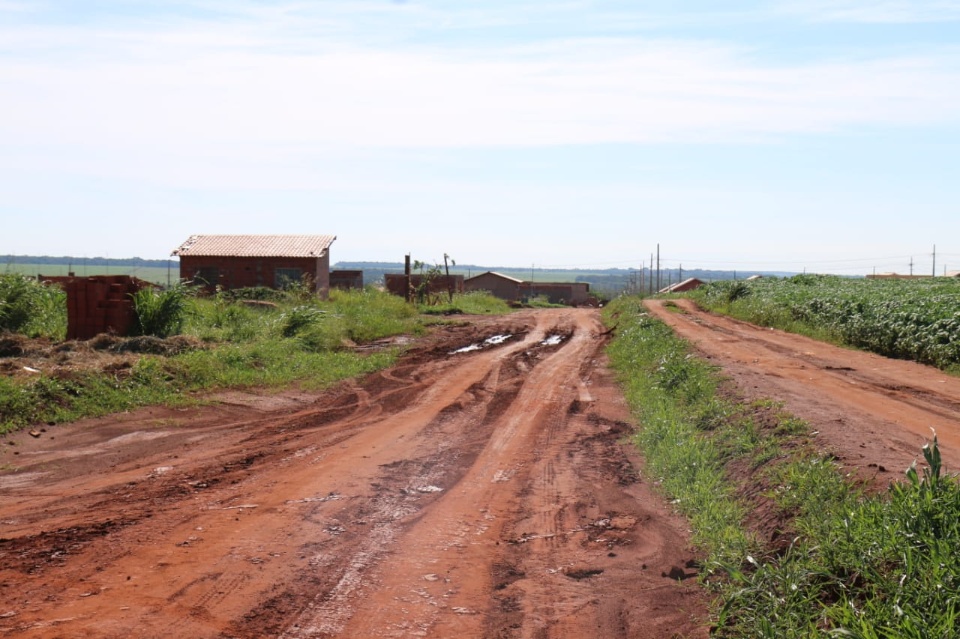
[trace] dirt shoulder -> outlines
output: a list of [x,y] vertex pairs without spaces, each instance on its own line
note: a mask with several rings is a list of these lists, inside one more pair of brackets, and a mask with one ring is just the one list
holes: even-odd
[[[632,428],[628,412],[603,359],[603,330],[596,310],[549,309],[496,318],[476,318],[440,330],[391,369],[319,394],[228,393],[212,406],[185,410],[151,409],[11,436],[0,461],[0,576],[5,602],[0,610],[0,635],[31,637],[617,637],[707,637],[705,600],[696,586],[684,523],[671,515],[639,475],[639,459],[622,437]],[[497,335],[511,337],[476,350],[453,352]]]
[[748,399],[767,398],[782,401],[787,411],[808,422],[816,433],[815,441],[863,478],[882,484],[903,478],[902,472],[919,456],[921,447],[936,431],[947,470],[960,471],[960,380],[931,367],[834,346],[793,334],[756,326],[699,310],[691,300],[648,300],[647,308],[695,346],[699,353],[722,369]]

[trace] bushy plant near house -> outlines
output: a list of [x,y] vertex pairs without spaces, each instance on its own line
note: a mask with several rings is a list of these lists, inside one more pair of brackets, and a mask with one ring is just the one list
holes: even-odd
[[134,309],[137,321],[137,332],[141,335],[149,335],[163,338],[180,333],[184,325],[189,308],[188,299],[192,294],[192,289],[186,285],[181,283],[164,290],[157,289],[150,287],[141,289],[133,294]]

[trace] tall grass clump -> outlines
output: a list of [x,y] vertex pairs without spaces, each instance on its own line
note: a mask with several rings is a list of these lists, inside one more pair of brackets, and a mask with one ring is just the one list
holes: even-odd
[[368,288],[360,290],[334,290],[330,292],[330,304],[334,313],[343,319],[346,338],[358,343],[368,342],[401,333],[412,332],[416,333],[421,330],[417,308],[398,296]]
[[184,325],[189,308],[188,299],[193,291],[186,285],[181,283],[164,290],[149,287],[140,289],[133,294],[134,311],[137,321],[137,334],[154,336],[163,338],[180,333]]
[[62,338],[66,333],[67,314],[66,309],[66,295],[58,286],[45,284],[19,273],[0,274],[0,330],[23,334],[32,337]]
[[[645,314],[639,300],[621,297],[608,307],[605,320],[616,326],[617,336],[608,351],[641,427],[637,440],[647,460],[647,471],[690,520],[694,538],[706,556],[701,577],[717,595],[715,636],[727,638],[757,637],[772,638],[854,637],[860,639],[943,639],[960,636],[960,484],[955,476],[945,475],[936,438],[922,450],[926,467],[908,469],[904,481],[895,482],[884,492],[867,491],[850,480],[830,455],[805,441],[799,421],[783,413],[780,423],[760,428],[745,416],[753,406],[717,398],[717,376],[661,323]],[[781,525],[775,541],[757,537],[745,529],[744,516],[760,500]],[[742,478],[745,465],[753,469],[747,480]]]

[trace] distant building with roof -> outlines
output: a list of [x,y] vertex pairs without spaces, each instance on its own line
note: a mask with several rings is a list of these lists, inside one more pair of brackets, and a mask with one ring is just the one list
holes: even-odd
[[218,286],[224,289],[255,287],[281,288],[286,284],[299,282],[309,279],[319,294],[326,297],[330,287],[330,247],[336,238],[332,235],[192,235],[171,254],[180,258],[180,278],[213,289]]
[[588,282],[540,282],[524,281],[493,271],[489,271],[467,279],[464,283],[465,291],[487,291],[496,297],[511,302],[518,302],[544,296],[551,303],[575,305],[585,304],[591,301]]
[[679,293],[689,291],[698,288],[704,284],[704,282],[697,278],[690,278],[670,285],[659,290],[659,293]]

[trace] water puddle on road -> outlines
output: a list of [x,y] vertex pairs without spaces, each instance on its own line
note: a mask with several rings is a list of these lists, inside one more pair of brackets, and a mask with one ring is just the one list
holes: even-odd
[[450,355],[478,351],[488,346],[494,346],[502,344],[510,339],[515,335],[509,334],[504,335],[496,335],[486,338],[482,343],[475,343],[450,352]]

